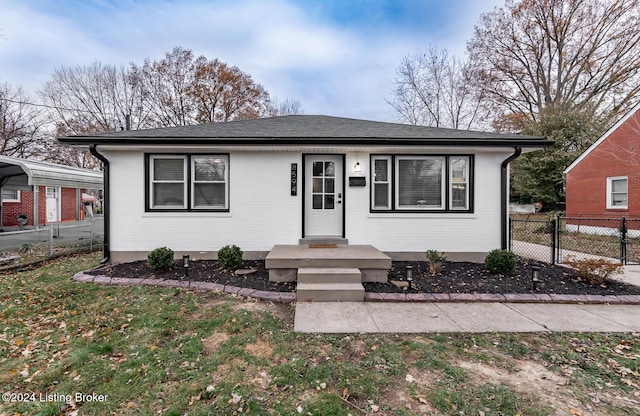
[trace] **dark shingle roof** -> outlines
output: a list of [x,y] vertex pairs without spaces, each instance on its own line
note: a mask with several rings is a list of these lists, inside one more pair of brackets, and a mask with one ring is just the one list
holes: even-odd
[[450,144],[487,145],[521,145],[533,147],[544,147],[553,143],[543,138],[516,134],[504,134],[440,128],[316,115],[290,115],[288,116],[184,126],[62,137],[60,141],[71,144],[197,144],[231,144],[240,145],[271,144],[275,145],[288,144],[393,144],[403,145]]

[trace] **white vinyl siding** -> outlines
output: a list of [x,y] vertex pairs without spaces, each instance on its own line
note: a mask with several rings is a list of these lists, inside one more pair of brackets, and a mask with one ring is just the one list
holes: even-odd
[[606,205],[607,209],[628,209],[628,178],[624,175],[619,177],[611,177],[607,178],[607,200]]

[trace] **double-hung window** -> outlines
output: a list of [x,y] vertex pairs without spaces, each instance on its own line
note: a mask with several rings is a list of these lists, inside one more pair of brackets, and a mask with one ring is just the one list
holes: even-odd
[[448,158],[449,164],[449,178],[450,182],[449,207],[452,210],[468,210],[469,208],[469,156],[451,156]]
[[418,212],[425,211],[454,212],[459,211],[468,212],[472,210],[470,198],[472,181],[470,176],[471,170],[472,157],[467,155],[373,155],[371,159],[372,173],[372,180],[371,211],[393,211],[397,212],[408,211]]
[[149,177],[147,190],[148,204],[148,210],[181,211],[179,210],[194,211],[204,210],[213,211],[228,211],[228,175],[229,159],[228,155],[201,155],[148,155],[148,173]]
[[387,210],[391,209],[391,194],[392,190],[390,170],[391,168],[391,156],[378,156],[372,160],[373,164],[373,171],[372,175],[373,187],[372,208],[375,210]]
[[607,178],[607,198],[606,205],[607,209],[628,209],[628,179],[625,175],[620,177],[611,177]]

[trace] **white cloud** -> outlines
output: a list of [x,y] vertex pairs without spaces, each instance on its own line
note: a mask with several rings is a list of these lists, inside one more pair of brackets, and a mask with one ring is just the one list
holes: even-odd
[[379,28],[338,24],[321,16],[313,6],[303,6],[293,0],[208,1],[190,0],[177,2],[120,0],[115,2],[98,1],[78,3],[61,10],[50,4],[46,8],[39,0],[20,1],[0,0],[0,26],[5,39],[0,39],[0,81],[23,87],[28,91],[35,92],[56,66],[88,65],[97,60],[109,64],[142,63],[145,58],[160,59],[176,45],[191,49],[195,54],[218,59],[237,66],[263,85],[274,97],[299,99],[307,114],[317,113],[373,119],[394,120],[393,114],[384,100],[388,98],[395,69],[403,56],[424,51],[430,43],[464,46],[481,11],[489,11],[493,6],[469,0],[463,9],[453,9],[449,11],[455,18],[450,22],[440,22],[438,34],[428,27],[415,29],[404,27],[402,22],[387,22]]

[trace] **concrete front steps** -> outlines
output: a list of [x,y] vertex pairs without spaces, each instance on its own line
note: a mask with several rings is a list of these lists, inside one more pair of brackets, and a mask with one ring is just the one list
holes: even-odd
[[364,301],[365,290],[362,284],[362,275],[359,269],[355,268],[300,268],[297,272],[298,279],[297,286],[297,301],[334,302],[338,301],[355,302],[360,302]]
[[387,282],[388,272],[392,265],[391,258],[374,247],[369,245],[349,245],[344,242],[337,244],[313,241],[307,244],[274,246],[265,259],[265,265],[269,272],[269,280],[276,282],[290,282],[297,281],[297,300],[322,302],[331,301],[364,301],[365,292],[362,282]]
[[317,246],[305,244],[298,245],[275,245],[265,258],[265,265],[269,272],[269,280],[275,282],[293,282],[297,280],[298,269],[305,268],[355,268],[361,271],[361,282],[386,282],[392,262],[390,257],[370,245],[353,245]]

